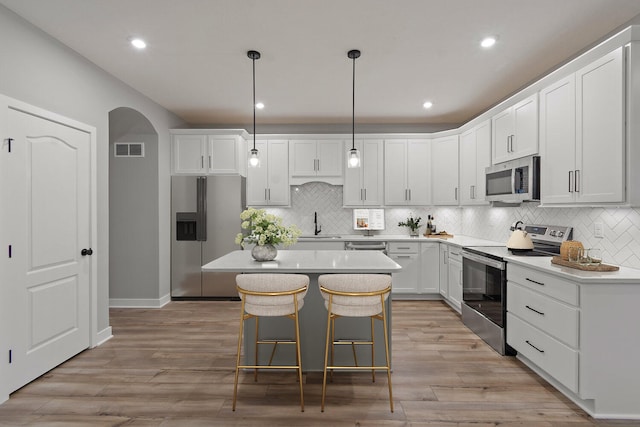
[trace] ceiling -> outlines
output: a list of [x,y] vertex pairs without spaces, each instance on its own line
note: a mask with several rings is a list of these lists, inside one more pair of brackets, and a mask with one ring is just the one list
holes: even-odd
[[[632,19],[640,13],[640,0],[348,0],[0,0],[4,5],[127,84],[193,125],[249,125],[252,121],[252,63],[245,52],[254,48],[263,55],[256,63],[256,99],[267,105],[256,113],[260,124],[346,124],[352,120],[352,60],[346,56],[350,48],[363,51],[356,63],[355,106],[356,123],[387,124],[425,124],[462,123],[479,114]],[[127,41],[135,35],[144,38],[149,46],[143,51],[134,50]],[[497,44],[489,50],[478,46],[483,36],[497,36]],[[426,99],[435,103],[429,111],[421,106]]]

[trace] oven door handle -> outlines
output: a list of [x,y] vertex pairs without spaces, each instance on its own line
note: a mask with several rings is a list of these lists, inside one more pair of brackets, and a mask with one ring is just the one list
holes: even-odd
[[505,262],[495,260],[465,251],[463,249],[462,253],[462,257],[500,270],[505,270],[506,268]]

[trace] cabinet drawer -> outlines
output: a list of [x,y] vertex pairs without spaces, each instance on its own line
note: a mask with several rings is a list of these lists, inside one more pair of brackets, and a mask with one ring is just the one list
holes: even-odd
[[419,253],[419,243],[415,242],[389,242],[389,253]]
[[507,270],[507,279],[528,288],[560,300],[577,307],[578,303],[578,287],[575,283],[544,272],[523,267],[517,265],[509,264]]
[[507,310],[511,313],[517,316],[568,345],[575,348],[578,347],[578,330],[579,314],[576,308],[565,304],[549,297],[530,290],[513,282],[509,282],[507,292]]
[[544,333],[510,313],[507,313],[507,343],[524,356],[572,391],[578,393],[578,352],[563,344],[559,341]]

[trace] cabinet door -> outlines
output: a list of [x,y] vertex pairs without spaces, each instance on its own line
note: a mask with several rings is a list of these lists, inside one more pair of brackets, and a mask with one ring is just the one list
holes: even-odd
[[317,164],[316,151],[316,140],[290,140],[290,172],[292,176],[312,176],[316,175]]
[[439,243],[421,243],[421,260],[420,264],[421,268],[420,279],[420,285],[418,291],[421,293],[426,293],[437,294],[440,289],[440,252]]
[[[345,168],[343,192],[343,203],[345,207],[352,206],[363,206],[363,168],[365,165],[365,154],[362,140],[356,140],[354,144],[359,151],[361,156],[361,168]],[[344,144],[344,150],[350,149],[352,144],[351,141],[346,141]]]
[[440,286],[439,291],[442,296],[447,299],[449,298],[449,294],[448,269],[448,245],[440,242],[439,247],[439,284]]
[[456,259],[452,258],[449,258],[448,279],[449,287],[448,292],[449,290],[449,300],[455,308],[459,311],[461,310],[462,292],[462,263]]
[[363,143],[363,149],[361,153],[362,159],[362,182],[364,193],[363,205],[368,206],[381,206],[383,202],[383,145],[382,140],[365,140]]
[[206,164],[207,172],[211,174],[239,174],[239,166],[240,144],[238,138],[234,137],[230,137],[208,136],[208,152]]
[[514,133],[510,147],[509,158],[514,159],[538,153],[538,106],[537,93],[518,103],[513,107]]
[[407,140],[384,140],[384,161],[385,205],[405,205],[408,203],[407,170]]
[[577,180],[576,200],[580,202],[624,202],[625,174],[624,160],[625,152],[625,84],[623,62],[623,48],[621,47],[576,73],[577,112],[576,116],[577,126],[576,176]]
[[201,174],[206,172],[205,159],[207,147],[205,135],[173,135],[173,169],[175,174]]
[[431,160],[433,205],[458,205],[458,169],[459,165],[458,158],[458,135],[453,136],[434,139],[432,142],[432,158]]
[[476,178],[477,174],[476,155],[476,132],[474,128],[460,135],[460,205],[473,205],[474,191],[476,189]]
[[485,169],[491,165],[491,122],[488,120],[476,127],[476,182],[475,187],[471,190],[473,195],[473,204],[478,205],[487,205],[490,203],[486,201],[486,186]]
[[246,202],[248,206],[263,206],[267,204],[268,178],[268,171],[269,167],[267,147],[267,141],[256,141],[255,146],[259,153],[260,161],[260,167],[250,167],[247,169],[246,190]]
[[571,203],[574,199],[574,179],[576,142],[575,133],[575,77],[572,75],[540,91],[540,144],[544,160],[541,165],[541,203]]
[[428,167],[431,161],[431,149],[429,140],[407,140],[407,156],[406,160],[407,166],[407,172],[408,204],[414,206],[422,206],[431,204],[431,175]]
[[289,173],[288,170],[288,141],[284,140],[270,140],[268,143],[268,197],[268,205],[287,206],[290,202]]
[[492,117],[492,160],[493,164],[497,164],[511,159],[509,155],[510,151],[509,145],[513,131],[513,124],[512,109],[509,108]]
[[344,143],[342,140],[319,140],[317,142],[316,157],[318,161],[318,175],[325,176],[341,177],[343,173]]
[[392,296],[396,294],[414,294],[418,293],[418,289],[420,268],[420,261],[419,254],[412,253],[410,254],[390,254],[389,257],[399,264],[403,268],[400,272],[392,274]]

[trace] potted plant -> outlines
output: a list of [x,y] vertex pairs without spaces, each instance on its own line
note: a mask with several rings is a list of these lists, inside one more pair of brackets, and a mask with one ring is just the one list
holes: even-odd
[[274,259],[278,253],[275,245],[282,244],[286,247],[297,242],[301,232],[295,224],[288,227],[282,226],[282,218],[268,213],[263,209],[248,208],[239,215],[242,220],[241,227],[248,233],[240,233],[236,236],[235,243],[240,245],[243,249],[245,243],[256,243],[252,250],[252,257],[258,261],[269,261]]
[[410,235],[413,236],[418,236],[419,232],[421,217],[418,217],[414,218],[412,213],[405,221],[403,221],[398,223],[398,226],[407,227],[410,229]]

